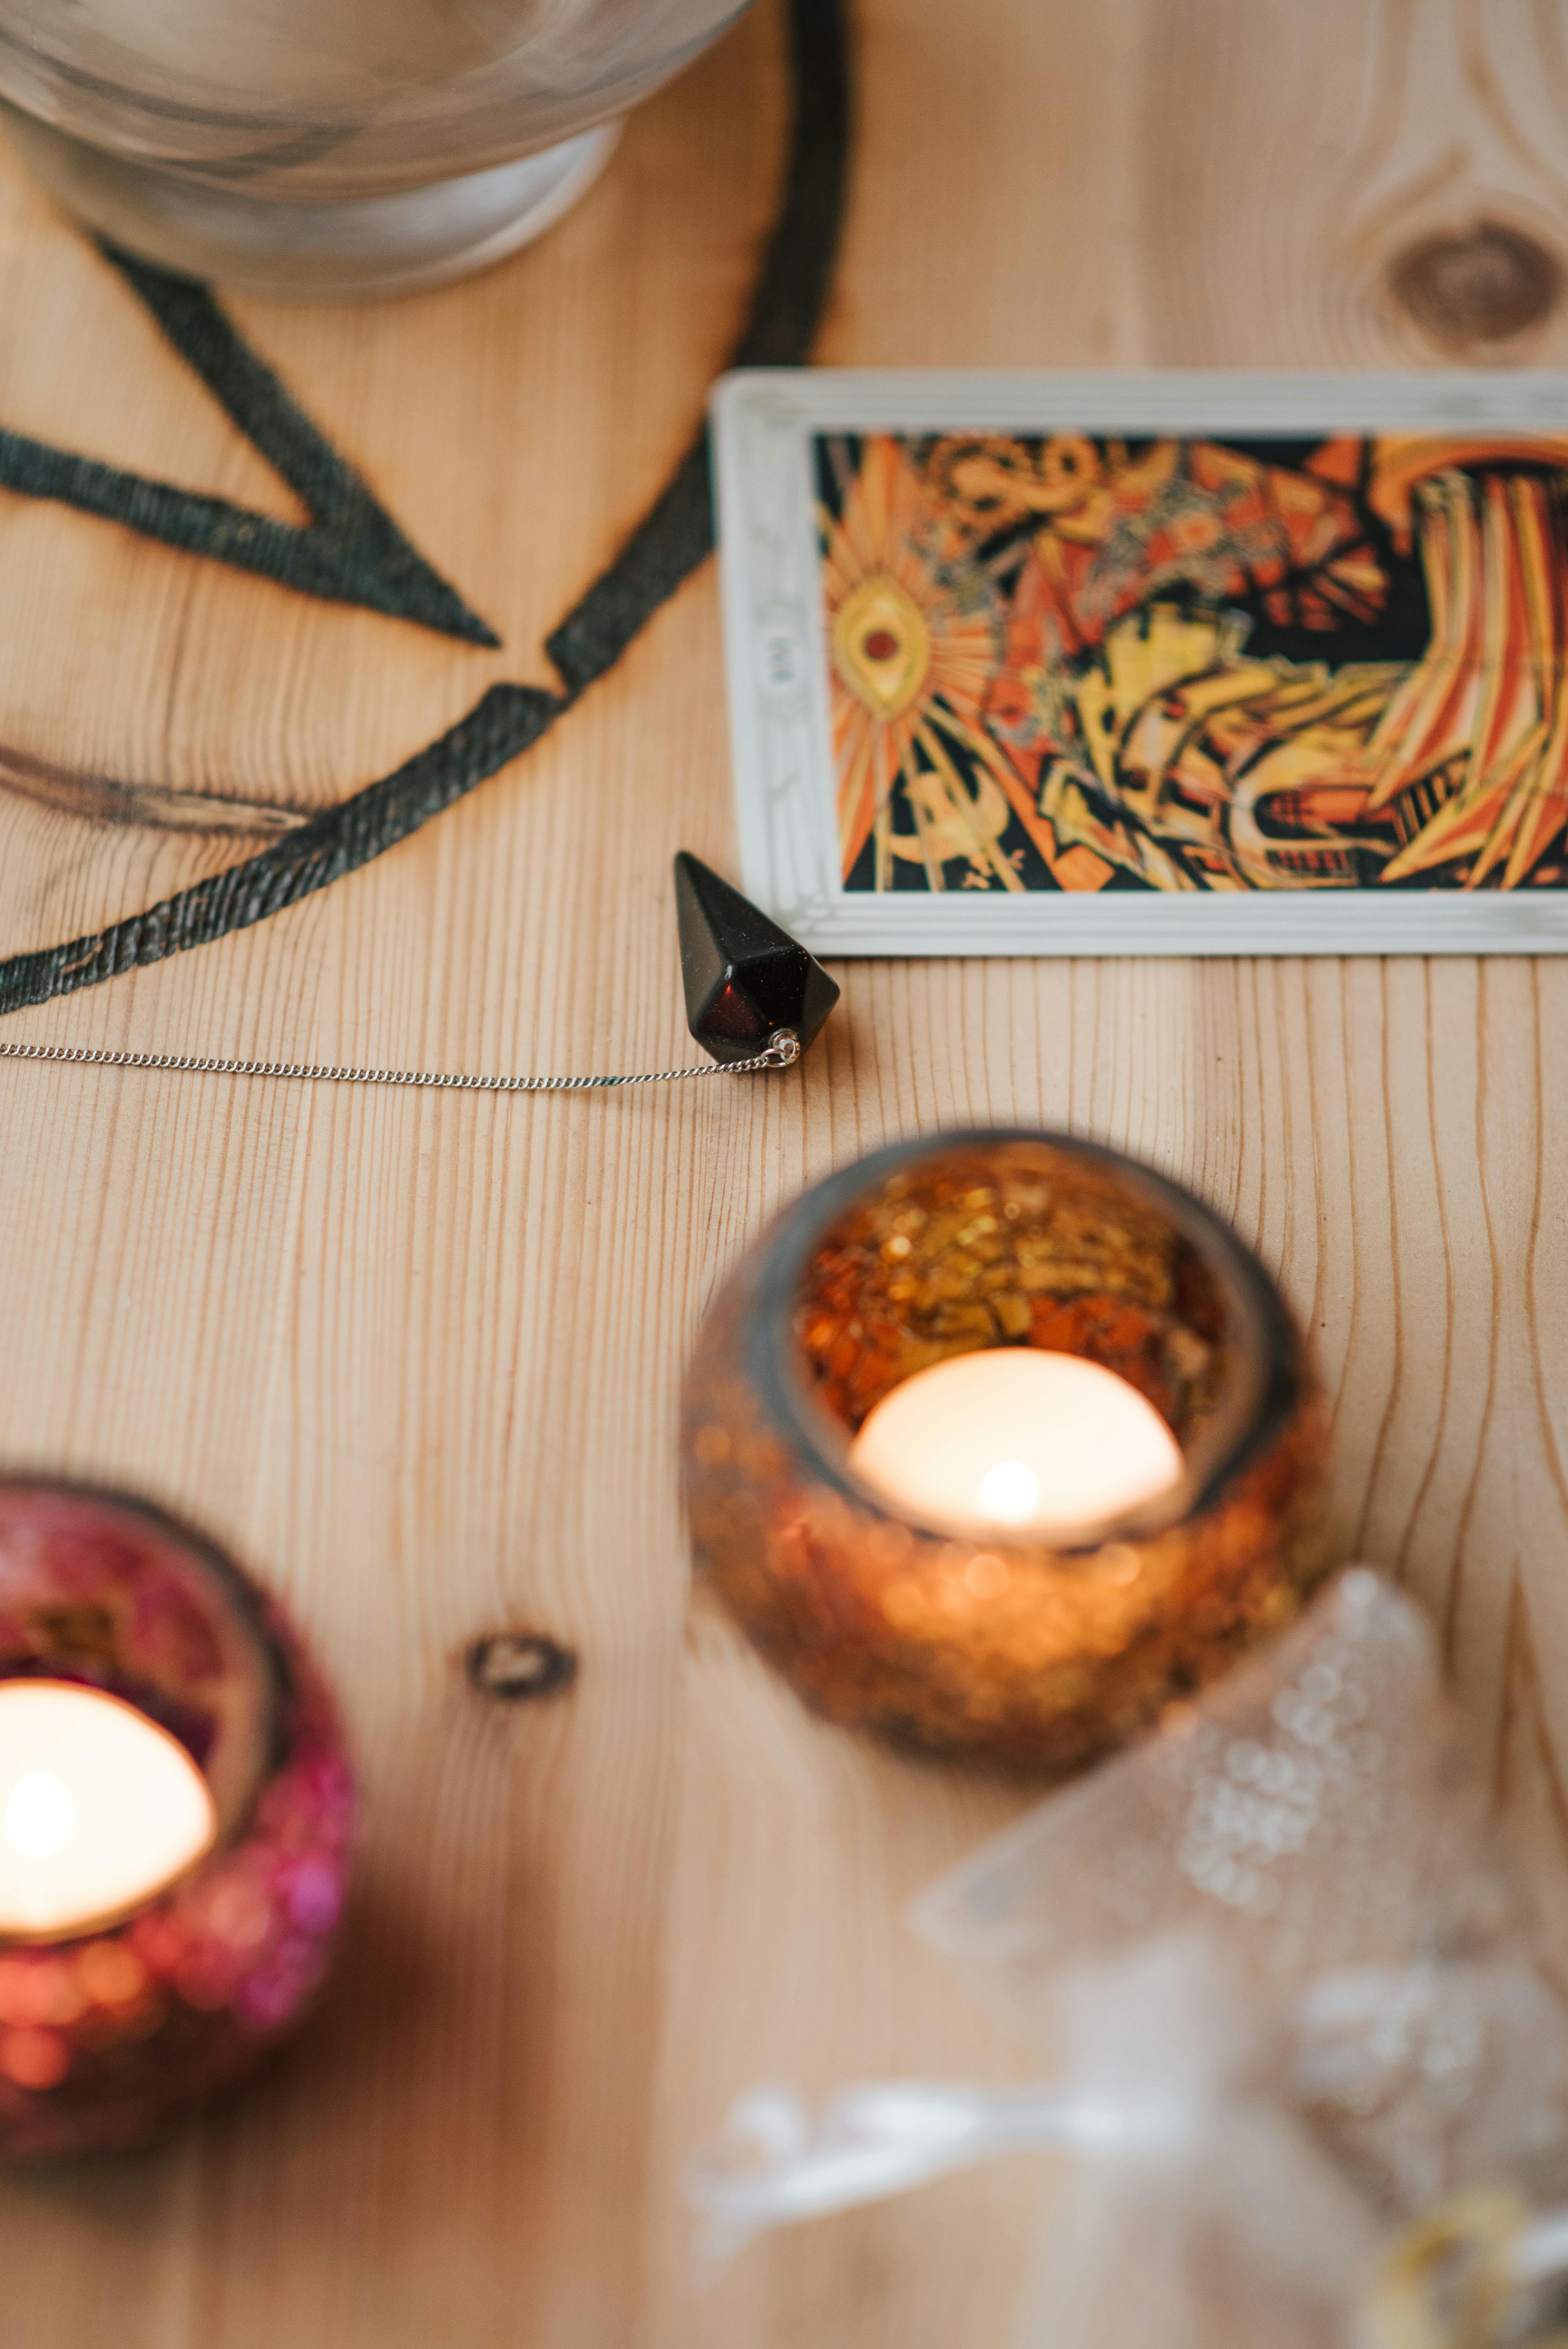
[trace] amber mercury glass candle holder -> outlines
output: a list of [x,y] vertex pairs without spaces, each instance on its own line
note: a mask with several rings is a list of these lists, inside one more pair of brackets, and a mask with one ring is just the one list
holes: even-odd
[[[353,1785],[332,1698],[279,1608],[207,1539],[145,1504],[118,1493],[27,1476],[0,1477],[0,1702],[17,1682],[70,1692],[78,1713],[128,1706],[190,1756],[211,1800],[211,1838],[195,1864],[147,1893],[44,1931],[0,1930],[0,2158],[15,2160],[124,2148],[162,2134],[191,2107],[235,2084],[303,2018],[325,1977],[344,1906],[354,1807]],[[82,1706],[84,1691],[111,1703]]]
[[[820,1713],[917,1749],[1049,1778],[1072,1772],[1155,1721],[1290,1616],[1327,1564],[1320,1532],[1325,1417],[1299,1335],[1263,1266],[1200,1201],[1149,1168],[1093,1144],[1043,1132],[961,1132],[893,1145],[828,1178],[782,1213],[729,1278],[702,1325],[686,1384],[682,1429],[685,1495],[697,1563],[757,1643]],[[1000,1526],[968,1534],[917,1519],[856,1476],[848,1458],[855,1431],[894,1385],[951,1355],[999,1347],[1036,1347],[1092,1360],[1140,1389],[1172,1429],[1182,1457],[1178,1482],[1125,1515],[1047,1540]]]

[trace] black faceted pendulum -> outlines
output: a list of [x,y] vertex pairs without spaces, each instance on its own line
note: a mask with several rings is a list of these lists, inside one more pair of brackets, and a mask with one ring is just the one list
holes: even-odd
[[676,914],[688,1025],[695,1039],[721,1064],[750,1059],[769,1044],[793,1039],[798,1055],[813,1041],[839,999],[841,989],[807,949],[696,857],[683,850],[674,859]]
[[125,1050],[0,1038],[0,1058],[216,1075],[513,1094],[609,1090],[787,1069],[814,1040],[839,999],[840,988],[801,945],[694,855],[682,851],[674,862],[683,982],[691,1032],[711,1056],[709,1063],[670,1070],[595,1074],[494,1074],[301,1061],[223,1055]]

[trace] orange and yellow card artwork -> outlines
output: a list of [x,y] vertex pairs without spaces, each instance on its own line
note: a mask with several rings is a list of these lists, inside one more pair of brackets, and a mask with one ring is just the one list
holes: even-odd
[[813,441],[841,875],[848,891],[1519,890],[1568,880],[1568,438],[1511,435],[1200,439],[828,433]]

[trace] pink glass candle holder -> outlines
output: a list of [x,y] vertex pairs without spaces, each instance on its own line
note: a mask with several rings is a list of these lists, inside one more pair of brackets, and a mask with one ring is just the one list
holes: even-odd
[[[325,1686],[281,1609],[209,1541],[156,1509],[119,1493],[26,1476],[0,1477],[0,2158],[15,2160],[129,2147],[162,2133],[192,2107],[240,2081],[306,2013],[327,1971],[345,1900],[355,1801],[338,1718]],[[124,1837],[105,1842],[105,1906],[95,1911],[89,1853],[88,1891],[50,1889],[51,1855],[93,1829],[92,1805],[72,1776],[82,1719],[141,1743],[159,1768],[190,1781],[209,1821],[201,1849],[172,1876],[161,1872],[150,1832],[146,1885],[126,1885]],[[38,1727],[36,1770],[15,1739],[54,1708],[54,1742]]]

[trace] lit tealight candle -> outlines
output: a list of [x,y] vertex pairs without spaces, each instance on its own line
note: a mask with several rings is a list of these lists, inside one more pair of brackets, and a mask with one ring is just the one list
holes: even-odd
[[217,1815],[206,1782],[182,1745],[148,1717],[114,1696],[73,1683],[21,1679],[0,1682],[0,1937],[58,1936],[98,1925],[155,1896],[203,1856],[214,1842]]
[[1172,1487],[1182,1474],[1183,1456],[1169,1426],[1145,1397],[1117,1373],[1080,1357],[1026,1348],[1000,1348],[947,1359],[900,1382],[868,1414],[851,1448],[851,1469],[898,1506],[923,1519],[969,1530],[1006,1527],[1049,1538],[1121,1514]]

